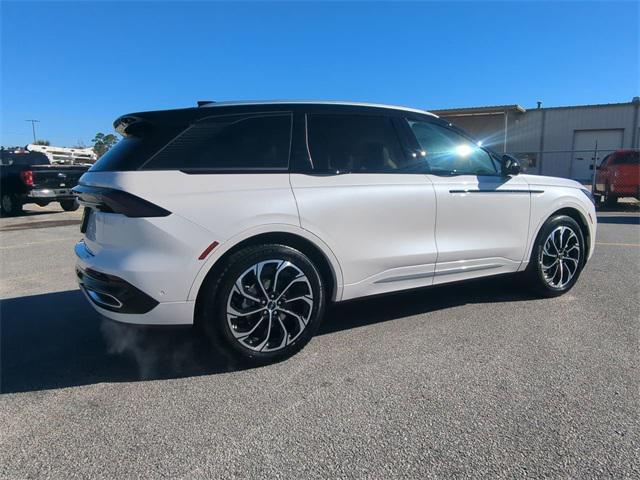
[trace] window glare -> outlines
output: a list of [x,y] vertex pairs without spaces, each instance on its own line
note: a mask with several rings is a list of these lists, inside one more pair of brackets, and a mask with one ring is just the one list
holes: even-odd
[[436,174],[494,175],[498,173],[498,166],[492,157],[485,151],[477,145],[455,131],[433,123],[414,121],[409,121],[409,125],[413,131],[431,171]]

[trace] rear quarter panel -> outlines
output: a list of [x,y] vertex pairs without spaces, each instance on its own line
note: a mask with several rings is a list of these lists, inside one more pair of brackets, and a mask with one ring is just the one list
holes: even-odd
[[[151,282],[153,291],[142,289],[152,295],[163,290],[164,301],[182,301],[196,297],[199,286],[216,259],[225,251],[250,235],[266,231],[301,230],[296,205],[289,181],[289,173],[265,174],[186,174],[179,171],[134,171],[130,172],[89,172],[80,179],[86,185],[119,189],[140,197],[172,212],[168,217],[133,219],[120,215],[98,212],[96,229],[99,240],[94,244],[87,240],[90,249],[105,259],[105,269],[111,266],[113,274],[124,273],[136,287]],[[214,240],[220,244],[204,261],[197,258]]]

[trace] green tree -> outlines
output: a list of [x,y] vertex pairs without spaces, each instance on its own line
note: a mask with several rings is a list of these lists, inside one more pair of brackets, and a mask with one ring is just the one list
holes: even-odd
[[99,159],[103,155],[118,142],[118,138],[112,134],[106,134],[98,132],[94,137],[92,141],[93,143],[93,149]]
[[50,141],[42,139],[39,139],[34,142],[35,146],[36,145],[50,146]]

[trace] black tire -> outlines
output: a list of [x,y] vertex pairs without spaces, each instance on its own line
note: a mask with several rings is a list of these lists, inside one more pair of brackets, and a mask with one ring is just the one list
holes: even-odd
[[14,216],[19,215],[23,213],[23,205],[19,198],[14,194],[2,194],[0,201],[0,209],[2,216]]
[[605,188],[604,205],[607,207],[615,207],[618,201],[618,197],[614,195],[612,195],[610,190],[610,186],[607,184]]
[[79,208],[79,204],[77,200],[75,199],[71,199],[73,200],[63,200],[59,202],[61,207],[65,211],[75,211]]
[[[318,270],[307,256],[295,249],[284,245],[270,244],[247,247],[231,255],[219,275],[203,284],[201,318],[198,319],[216,349],[247,366],[263,365],[290,357],[304,347],[316,332],[322,320],[325,304],[325,289],[323,280]],[[304,312],[299,316],[307,318],[306,324],[294,317],[278,310],[283,307],[300,309]],[[300,288],[310,292],[312,305],[308,303],[310,299],[289,300],[291,294],[299,295]],[[263,285],[259,288],[253,267],[264,262],[261,276]],[[280,294],[281,300],[277,305],[271,300],[264,298],[262,291],[273,296]],[[288,289],[283,287],[301,272],[305,278],[292,283]],[[243,291],[260,302],[248,298],[237,289],[237,281],[243,286]],[[279,261],[289,262],[278,275],[274,273],[280,267]],[[256,332],[238,339],[236,335],[249,332],[253,327]],[[228,312],[228,308],[246,315],[236,317]],[[278,348],[271,351],[256,351],[264,341],[263,349]],[[268,276],[274,274],[276,281]],[[252,311],[258,312],[254,314],[245,314]]]
[[[584,237],[579,225],[573,218],[563,215],[558,215],[548,219],[541,229],[535,241],[526,273],[529,286],[538,294],[544,297],[554,297],[564,294],[572,288],[578,279],[585,263],[586,246]],[[544,270],[541,260],[543,257],[545,244],[553,232],[558,232],[558,227],[567,227],[575,236],[579,251],[577,256],[574,248],[570,254],[563,254],[564,261],[559,262],[560,267],[571,268],[564,265],[573,265],[575,259],[575,270],[571,278],[562,270],[556,273],[550,281]],[[545,265],[553,265],[554,257],[544,254]],[[568,277],[566,284],[562,284],[563,273]],[[557,286],[552,285],[553,279],[560,279]],[[566,232],[563,238],[569,238]],[[550,274],[555,270],[546,270]],[[555,254],[551,248],[547,250]]]

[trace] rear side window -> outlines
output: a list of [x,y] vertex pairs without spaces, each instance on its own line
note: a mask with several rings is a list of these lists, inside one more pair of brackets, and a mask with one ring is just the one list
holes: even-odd
[[403,168],[406,161],[403,155],[396,131],[391,119],[383,116],[311,114],[307,116],[307,135],[309,149],[315,171],[343,171],[357,173],[377,173],[392,172]]
[[176,169],[233,170],[288,170],[292,120],[291,114],[274,114],[248,117],[231,116],[218,118],[197,123],[189,127],[148,161],[142,168],[155,170]]
[[636,166],[640,165],[640,152],[630,152],[632,153],[621,154],[617,155],[614,159],[612,163],[614,165],[636,165]]

